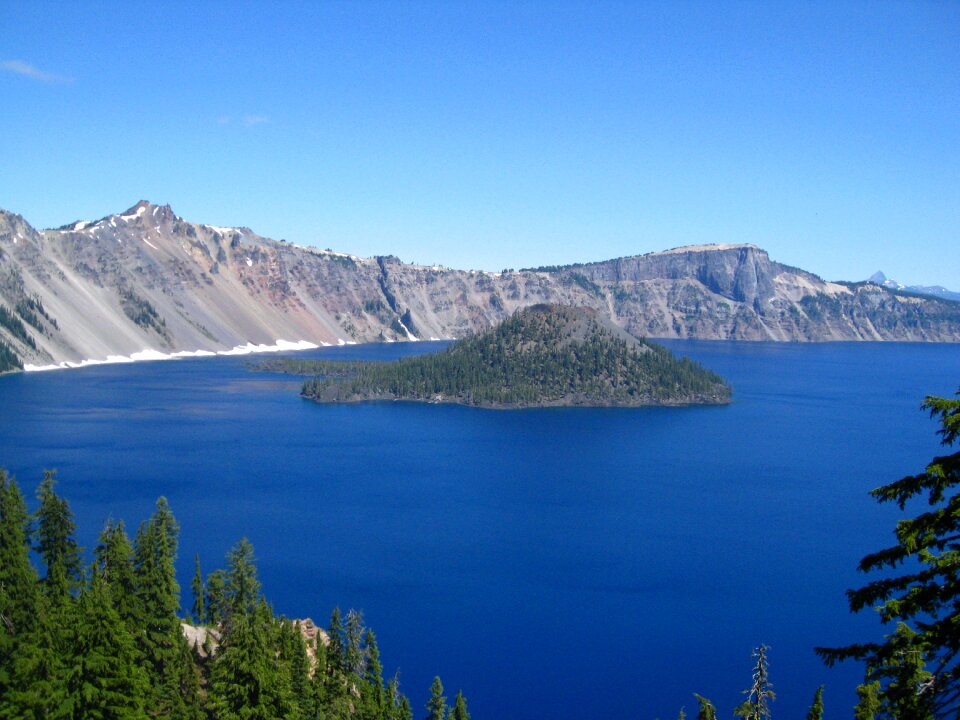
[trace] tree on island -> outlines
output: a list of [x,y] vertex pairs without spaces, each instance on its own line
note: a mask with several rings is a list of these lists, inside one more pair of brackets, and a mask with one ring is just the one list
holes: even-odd
[[[817,648],[817,652],[828,666],[850,659],[866,662],[866,681],[858,689],[857,720],[879,717],[900,720],[926,720],[957,717],[960,712],[960,491],[960,452],[935,457],[923,472],[874,489],[870,494],[880,502],[895,502],[903,512],[908,503],[924,500],[929,509],[913,517],[898,521],[895,531],[897,544],[864,557],[858,568],[863,572],[887,571],[884,576],[848,593],[850,609],[855,613],[869,607],[878,609],[882,623],[895,625],[882,642],[860,643],[838,648]],[[939,433],[943,446],[952,447],[960,438],[960,400],[928,396],[922,406],[941,422]]]

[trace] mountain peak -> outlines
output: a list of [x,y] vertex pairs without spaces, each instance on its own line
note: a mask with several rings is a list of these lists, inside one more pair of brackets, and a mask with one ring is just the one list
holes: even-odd
[[888,279],[883,272],[878,270],[877,272],[870,276],[867,280],[876,284],[883,285]]

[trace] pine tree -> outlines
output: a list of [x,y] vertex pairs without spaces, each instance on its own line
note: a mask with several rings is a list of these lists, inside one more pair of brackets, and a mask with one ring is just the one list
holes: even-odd
[[140,616],[137,600],[137,581],[134,566],[133,547],[125,531],[123,521],[115,523],[109,522],[105,525],[95,549],[95,570],[108,589],[109,598],[123,621],[130,627],[134,627]]
[[360,677],[364,676],[365,662],[365,655],[362,643],[364,633],[363,616],[361,611],[350,609],[347,614],[346,623],[346,671]]
[[327,650],[327,660],[328,672],[331,676],[336,673],[346,671],[346,660],[343,635],[343,628],[340,609],[337,606],[332,612],[328,630],[329,644]]
[[226,598],[228,615],[235,613],[252,614],[259,603],[261,588],[257,578],[253,546],[246,538],[242,538],[228,553],[228,570],[226,588]]
[[[882,623],[894,625],[894,631],[884,636],[884,641],[856,644],[839,648],[816,648],[819,655],[829,665],[849,659],[866,662],[867,670],[859,712],[865,717],[878,713],[904,718],[956,718],[960,710],[960,637],[957,627],[957,610],[960,598],[960,452],[935,457],[921,474],[910,476],[873,490],[870,494],[880,502],[895,502],[902,511],[924,499],[929,509],[914,517],[900,520],[895,528],[896,544],[862,558],[859,569],[864,572],[883,571],[883,576],[848,594],[851,612],[877,608]],[[960,440],[960,400],[928,396],[922,406],[941,422],[939,433],[943,446],[952,447]],[[880,707],[874,708],[871,695],[875,692]]]
[[223,622],[227,610],[226,587],[226,573],[219,569],[212,572],[207,576],[205,598],[205,621],[207,625],[216,626]]
[[71,631],[71,653],[67,659],[63,679],[72,717],[97,719],[146,720],[147,716],[143,703],[149,683],[143,668],[138,665],[134,641],[114,608],[106,582],[98,576],[89,588],[81,594],[79,605],[79,621]]
[[371,629],[367,629],[365,639],[367,659],[365,677],[365,686],[367,710],[366,717],[372,720],[378,720],[384,717],[386,709],[382,673],[382,665],[380,661],[379,651],[374,633]]
[[761,645],[755,649],[753,655],[756,659],[753,675],[753,682],[750,688],[743,692],[749,697],[734,711],[736,715],[742,717],[746,720],[770,720],[771,716],[769,704],[775,697],[769,678],[767,654],[769,648],[765,645]]
[[447,709],[446,698],[443,694],[444,690],[442,683],[439,676],[435,677],[430,690],[430,697],[426,706],[428,714],[424,720],[446,720]]
[[865,683],[857,686],[856,690],[858,697],[858,702],[854,709],[854,720],[874,720],[876,716],[880,711],[881,706],[879,697],[880,687],[879,681]]
[[35,516],[36,526],[35,534],[36,542],[35,549],[45,564],[46,572],[43,582],[46,591],[49,595],[62,598],[81,585],[81,550],[73,537],[75,526],[68,503],[57,495],[54,489],[56,484],[54,471],[47,471],[37,491],[39,506]]
[[812,704],[806,716],[806,720],[823,720],[824,705],[823,704],[823,686],[821,685],[816,690]]
[[8,477],[5,470],[0,469],[0,697],[9,681],[12,665],[18,647],[34,628],[37,615],[37,574],[30,563],[28,529],[29,519],[24,500],[14,478]]
[[264,720],[297,717],[298,709],[291,692],[289,672],[277,662],[279,630],[270,610],[260,593],[252,545],[243,538],[228,554],[229,569],[226,584],[228,609],[224,622],[220,647],[212,664],[210,680],[210,706],[217,720],[239,720],[252,717]]
[[139,617],[135,619],[140,649],[146,663],[151,683],[150,707],[152,716],[179,718],[187,714],[183,685],[194,673],[191,667],[184,665],[192,659],[177,616],[179,605],[179,587],[175,575],[175,563],[177,550],[178,526],[166,499],[162,497],[156,502],[156,509],[149,521],[141,525],[137,535],[134,552],[138,609]]
[[[54,621],[50,608],[52,600],[44,595],[40,595],[37,604],[37,618],[31,630],[18,645],[13,662],[9,685],[0,698],[0,717],[11,720],[32,720],[42,718],[46,720],[65,720],[69,717],[70,703],[63,680],[66,668],[66,660],[72,654],[65,630],[76,625],[76,619],[68,614],[73,608],[70,604],[62,603]],[[65,626],[59,623],[64,620],[68,621]]]
[[[461,691],[458,690],[453,708],[451,711],[449,716],[450,720],[470,720],[470,715],[467,709],[466,700]],[[683,720],[683,712],[681,709],[681,720]]]
[[193,597],[193,605],[191,611],[191,618],[194,623],[201,624],[206,620],[206,610],[204,601],[205,593],[200,567],[199,555],[195,553],[195,573],[191,585],[191,590]]
[[289,667],[291,693],[300,710],[301,714],[304,718],[310,718],[314,716],[314,704],[310,684],[310,662],[307,652],[307,644],[302,632],[298,623],[288,623],[289,629],[289,639],[287,645],[287,655],[286,660]]
[[716,720],[716,711],[715,707],[710,700],[698,694],[693,694],[697,700],[699,705],[697,717],[697,720]]

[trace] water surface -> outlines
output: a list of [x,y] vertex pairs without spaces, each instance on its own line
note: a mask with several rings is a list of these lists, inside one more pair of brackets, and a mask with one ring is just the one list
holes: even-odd
[[[451,697],[462,687],[475,718],[672,718],[682,706],[695,713],[694,691],[711,697],[726,717],[750,682],[751,647],[768,643],[777,717],[802,719],[816,686],[824,682],[828,712],[848,717],[859,668],[824,669],[811,647],[876,637],[881,630],[873,617],[848,615],[843,592],[865,580],[854,572],[859,557],[890,542],[896,510],[875,505],[867,490],[921,468],[939,450],[933,424],[918,408],[925,393],[952,394],[960,385],[960,347],[948,345],[882,344],[780,344],[676,341],[667,345],[730,378],[735,390],[733,405],[703,408],[488,411],[453,406],[398,403],[320,406],[298,398],[299,380],[246,371],[243,359],[229,356],[0,377],[0,459],[31,496],[44,468],[55,468],[78,521],[80,542],[90,548],[107,517],[124,518],[131,527],[150,514],[156,496],[167,496],[181,524],[180,581],[187,589],[196,551],[206,571],[216,568],[233,542],[245,535],[255,544],[264,590],[278,612],[326,623],[333,605],[362,608],[377,634],[387,675],[397,670],[419,716],[433,675],[439,672]],[[332,348],[305,354],[327,357],[384,358],[430,350],[425,344]]]

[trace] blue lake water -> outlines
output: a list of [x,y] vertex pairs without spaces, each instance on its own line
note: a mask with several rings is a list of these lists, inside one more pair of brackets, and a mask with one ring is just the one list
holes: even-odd
[[[386,675],[397,670],[419,716],[433,675],[440,674],[451,698],[462,687],[475,718],[674,718],[681,707],[695,714],[693,691],[711,697],[726,718],[750,682],[752,646],[769,644],[776,717],[802,719],[817,685],[824,683],[828,714],[849,718],[860,670],[855,665],[827,671],[811,648],[880,636],[874,616],[849,616],[843,591],[865,581],[854,570],[861,555],[890,543],[897,510],[878,506],[866,494],[872,487],[920,470],[939,449],[933,422],[918,407],[926,393],[950,395],[960,386],[960,346],[905,344],[765,344],[677,341],[666,344],[728,377],[736,389],[733,405],[705,408],[493,411],[401,403],[322,407],[298,398],[299,379],[246,371],[241,358],[196,359],[0,377],[0,458],[30,497],[45,468],[57,468],[61,491],[76,513],[81,544],[91,548],[106,518],[124,518],[130,528],[149,515],[157,495],[167,496],[181,524],[180,581],[188,589],[196,551],[206,572],[222,565],[223,554],[244,534],[255,544],[264,590],[278,612],[326,623],[333,606],[362,608],[378,636]],[[304,355],[385,359],[428,350],[424,344],[333,348]]]

